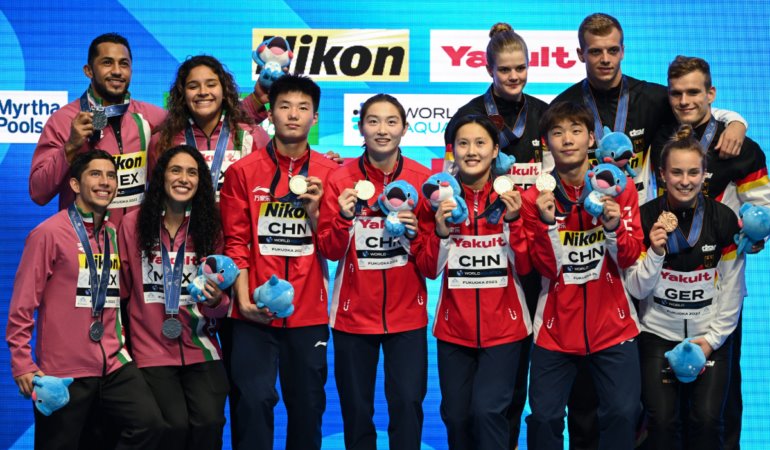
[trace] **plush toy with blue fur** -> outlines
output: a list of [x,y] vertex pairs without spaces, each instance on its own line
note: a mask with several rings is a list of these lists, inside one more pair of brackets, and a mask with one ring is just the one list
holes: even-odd
[[706,362],[706,358],[700,346],[691,342],[691,338],[687,338],[665,354],[670,366],[678,380],[683,383],[689,383],[695,380],[699,374],[703,372]]
[[467,220],[468,216],[468,207],[462,195],[462,190],[456,179],[451,175],[445,172],[440,172],[430,176],[422,186],[422,192],[429,201],[434,211],[438,209],[439,204],[445,200],[452,199],[456,206],[453,210],[451,216],[447,219],[447,223],[458,224]]
[[734,239],[738,247],[737,254],[743,254],[754,245],[765,240],[770,234],[770,208],[762,206],[745,203],[740,208],[739,213],[741,229],[740,233],[735,235]]
[[293,53],[288,42],[282,37],[276,36],[262,42],[258,48],[252,52],[252,58],[260,69],[259,74],[258,83],[268,92],[273,82],[285,74],[284,69],[289,67],[293,57]]
[[492,173],[497,176],[503,175],[508,173],[515,163],[517,161],[513,155],[508,155],[499,151],[492,167]]
[[387,232],[393,236],[398,237],[406,234],[412,238],[415,233],[407,229],[405,225],[398,219],[398,211],[411,211],[416,207],[419,197],[415,188],[407,182],[402,180],[396,180],[386,185],[383,192],[378,198],[378,204],[383,213],[388,214],[385,223],[385,228]]
[[240,271],[232,259],[223,255],[210,255],[200,262],[198,270],[198,274],[194,280],[187,287],[192,300],[196,302],[204,302],[207,300],[204,294],[204,287],[209,279],[214,281],[222,291],[229,288],[235,281]]
[[614,164],[603,163],[594,167],[587,172],[585,180],[589,193],[585,199],[583,204],[586,211],[594,217],[594,221],[604,212],[604,204],[601,200],[603,196],[608,196],[615,197],[624,191],[627,181],[626,175],[618,168]]
[[62,408],[69,402],[70,398],[68,387],[73,381],[73,378],[61,378],[50,376],[39,376],[35,375],[32,382],[34,387],[31,397],[37,410],[45,416],[49,416],[54,412]]
[[293,302],[294,294],[294,289],[291,283],[276,276],[272,275],[269,280],[262,285],[256,288],[253,294],[253,298],[258,308],[267,307],[277,318],[286,318],[293,314],[294,310]]
[[630,166],[629,162],[634,154],[633,144],[628,136],[622,132],[614,132],[605,126],[603,138],[599,142],[598,148],[595,151],[595,156],[599,163],[609,163],[627,172],[630,177],[636,177],[636,173]]

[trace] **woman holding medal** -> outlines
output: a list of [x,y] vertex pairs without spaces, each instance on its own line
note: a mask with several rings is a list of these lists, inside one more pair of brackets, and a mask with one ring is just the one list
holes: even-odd
[[420,449],[423,418],[422,404],[427,388],[427,315],[425,306],[427,299],[425,279],[416,267],[415,256],[419,251],[414,238],[417,228],[417,218],[413,211],[400,211],[397,219],[407,227],[404,236],[393,236],[385,230],[385,215],[377,205],[377,199],[389,183],[397,180],[407,182],[418,190],[430,174],[426,168],[402,155],[399,145],[408,128],[405,110],[395,97],[380,93],[368,99],[360,109],[359,129],[364,139],[364,155],[350,161],[330,176],[323,200],[319,226],[319,250],[329,259],[339,261],[334,285],[330,322],[333,332],[335,352],[335,373],[343,417],[345,446],[350,449],[372,449],[376,447],[376,431],[373,423],[375,383],[380,347],[384,353],[385,389],[390,420],[388,428],[390,448]]
[[[533,185],[540,172],[550,172],[553,168],[553,158],[541,142],[538,133],[538,124],[543,112],[549,107],[546,103],[522,92],[527,82],[529,54],[525,41],[506,23],[496,23],[489,31],[490,40],[486,49],[487,71],[492,79],[492,84],[483,95],[476,97],[457,111],[447,126],[446,135],[447,153],[451,154],[452,141],[450,137],[455,126],[462,117],[473,114],[486,115],[492,119],[499,131],[500,151],[517,159],[510,171],[510,178],[524,190]],[[521,416],[526,402],[528,369],[532,337],[522,347],[513,400],[508,412],[511,428],[511,450],[518,446]],[[540,286],[540,276],[535,270],[528,275],[520,277],[529,311],[535,313]]]
[[530,272],[530,263],[519,213],[521,194],[506,175],[494,179],[491,168],[499,150],[498,130],[488,117],[470,115],[458,120],[451,136],[462,194],[468,206],[469,219],[457,225],[446,223],[456,205],[451,199],[443,201],[434,214],[427,201],[421,202],[418,214],[420,226],[421,251],[416,258],[420,270],[432,279],[443,273],[442,288],[433,328],[437,341],[439,378],[442,396],[441,415],[446,426],[450,449],[506,449],[509,444],[509,422],[505,414],[511,403],[522,344],[531,331],[531,322],[518,274]]
[[[640,300],[639,317],[641,325],[640,348],[642,376],[642,397],[649,419],[647,440],[652,448],[677,448],[681,447],[682,423],[689,424],[687,433],[690,448],[707,449],[722,448],[723,410],[728,387],[732,341],[731,335],[737,324],[743,301],[739,274],[744,268],[744,257],[737,254],[733,236],[739,232],[738,220],[730,208],[701,194],[706,172],[706,154],[689,125],[683,125],[662,150],[660,172],[666,188],[664,195],[640,207],[642,225],[648,250],[628,272],[627,285],[629,293]],[[686,338],[700,346],[708,361],[705,369],[690,385],[679,384],[666,368],[670,366],[664,354]],[[690,396],[689,418],[685,421],[679,413],[680,398],[686,388]]]
[[163,414],[167,427],[161,448],[204,449],[221,448],[223,427],[225,423],[224,406],[229,387],[216,337],[217,318],[225,316],[230,299],[210,280],[204,289],[205,303],[193,303],[185,288],[197,273],[198,261],[209,255],[222,252],[222,239],[219,212],[215,205],[212,176],[201,153],[193,147],[182,145],[169,149],[160,156],[151,175],[147,198],[139,210],[126,215],[119,231],[121,263],[121,296],[127,303],[131,325],[132,353]]
[[263,128],[253,122],[264,117],[250,117],[251,112],[241,105],[238,88],[231,73],[226,70],[220,61],[210,55],[197,55],[187,59],[179,66],[176,77],[169,91],[168,104],[168,114],[158,134],[154,136],[151,147],[150,166],[151,171],[158,156],[175,145],[185,144],[198,149],[203,155],[217,181],[214,187],[218,194],[224,179],[224,174],[229,165],[258,148],[262,148],[269,142],[269,137]]

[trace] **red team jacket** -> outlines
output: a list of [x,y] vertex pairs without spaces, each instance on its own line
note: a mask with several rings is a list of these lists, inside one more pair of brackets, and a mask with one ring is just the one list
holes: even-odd
[[[288,194],[288,176],[301,173],[304,164],[308,163],[308,175],[320,178],[325,185],[329,173],[339,167],[337,163],[312,150],[308,150],[302,157],[293,160],[276,152],[278,168],[264,147],[241,159],[229,167],[220,195],[220,205],[225,243],[225,254],[231,257],[239,268],[249,269],[249,292],[251,293],[273,275],[291,282],[295,290],[294,304],[296,309],[293,315],[285,319],[271,321],[274,327],[298,327],[324,324],[328,323],[327,300],[327,262],[317,250],[317,235],[311,228],[305,210],[290,203],[276,200]],[[239,313],[237,302],[233,302],[230,315],[234,318],[245,320]],[[279,178],[275,191],[271,193],[271,185],[277,173]]]
[[450,236],[442,240],[435,232],[435,214],[428,201],[422,199],[419,210],[420,229],[419,238],[425,242],[417,258],[419,269],[431,279],[443,273],[442,287],[433,325],[433,333],[437,339],[468,347],[489,347],[518,341],[531,334],[531,323],[518,275],[529,273],[531,268],[522,226],[523,222],[520,218],[507,224],[501,216],[499,223],[495,225],[488,223],[486,218],[477,218],[498,198],[489,181],[480,192],[463,185],[464,195],[469,211],[469,217],[466,222],[455,225],[450,224]]
[[625,191],[615,199],[621,207],[621,223],[615,231],[605,231],[600,220],[592,224],[593,217],[588,214],[581,205],[563,205],[557,201],[556,224],[549,225],[541,221],[535,202],[539,192],[534,185],[524,193],[521,214],[523,218],[533,264],[544,279],[534,323],[535,343],[548,350],[580,355],[599,351],[633,338],[639,334],[639,324],[630,298],[625,291],[621,271],[631,266],[641,254],[643,244],[638,205],[638,195],[633,183],[629,178]]
[[[366,156],[350,160],[331,175],[325,188],[321,216],[319,220],[319,251],[329,259],[339,261],[333,291],[330,322],[332,328],[349,333],[366,334],[392,333],[414,330],[427,325],[426,301],[427,297],[425,278],[419,271],[415,262],[415,256],[418,251],[417,242],[404,236],[393,238],[384,229],[385,216],[376,205],[376,199],[383,192],[385,185],[397,179],[409,182],[419,193],[422,183],[430,176],[427,168],[407,158],[400,157],[395,169],[391,174],[386,174],[370,164]],[[353,188],[358,181],[367,179],[374,184],[376,194],[353,220],[349,220],[341,216],[338,201],[339,194],[346,188]]]

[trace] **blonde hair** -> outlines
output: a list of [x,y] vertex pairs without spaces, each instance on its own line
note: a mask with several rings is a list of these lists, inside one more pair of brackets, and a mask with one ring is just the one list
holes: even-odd
[[624,35],[622,28],[618,20],[612,16],[602,13],[595,13],[586,17],[581,23],[579,27],[578,34],[579,44],[581,49],[585,49],[586,45],[585,38],[585,33],[590,33],[597,36],[606,36],[610,34],[613,28],[618,30],[620,33],[620,44],[623,45]]
[[490,30],[489,34],[490,40],[487,46],[486,51],[487,65],[491,67],[496,67],[496,56],[502,52],[511,51],[522,51],[528,64],[529,56],[527,46],[524,40],[519,34],[515,33],[513,29],[509,24],[500,22],[493,25]]

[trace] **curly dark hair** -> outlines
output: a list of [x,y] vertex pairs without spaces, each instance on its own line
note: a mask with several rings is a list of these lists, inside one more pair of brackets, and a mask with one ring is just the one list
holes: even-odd
[[160,136],[156,150],[160,155],[172,146],[173,139],[185,129],[191,116],[185,100],[185,83],[192,69],[203,65],[208,67],[218,76],[223,92],[222,107],[226,114],[226,120],[228,120],[236,149],[241,146],[241,133],[237,133],[239,123],[252,123],[253,121],[240,107],[240,100],[238,88],[231,73],[213,56],[205,55],[197,55],[187,59],[179,66],[175,80],[170,88],[167,103],[168,115],[159,128]]
[[200,259],[214,253],[222,238],[220,213],[215,201],[215,193],[212,182],[211,173],[201,153],[195,148],[185,145],[180,145],[169,149],[160,156],[152,172],[146,196],[140,207],[137,224],[138,240],[139,249],[148,259],[152,258],[154,248],[159,245],[159,230],[167,196],[164,188],[165,180],[165,173],[171,159],[178,154],[185,153],[194,158],[198,167],[199,180],[197,190],[191,201],[191,211],[188,233],[195,245],[196,259]]

